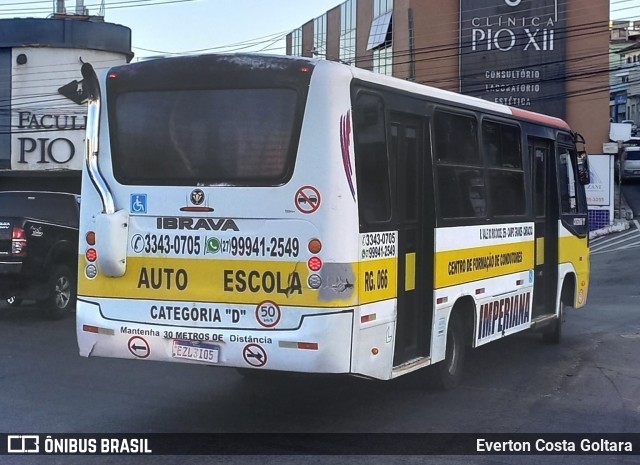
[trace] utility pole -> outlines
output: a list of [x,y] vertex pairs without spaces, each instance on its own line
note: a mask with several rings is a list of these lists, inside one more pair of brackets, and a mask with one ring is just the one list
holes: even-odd
[[64,15],[66,12],[65,4],[65,0],[57,0],[56,3],[56,5],[55,14]]
[[622,159],[623,151],[623,141],[619,140],[617,142],[618,148],[616,156],[618,165],[618,173],[616,181],[617,188],[616,191],[615,205],[614,209],[617,213],[616,219],[620,220],[622,219],[621,202],[621,179],[623,168],[623,164],[624,160]]

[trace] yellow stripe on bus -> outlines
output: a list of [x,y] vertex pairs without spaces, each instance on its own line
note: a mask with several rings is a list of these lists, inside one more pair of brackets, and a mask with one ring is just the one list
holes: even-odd
[[590,261],[589,250],[586,239],[571,235],[559,238],[559,263],[571,263],[577,274],[577,287],[574,302],[575,308],[579,308],[585,305],[589,288],[590,274]]
[[[356,305],[357,294],[354,288],[355,265],[349,264],[339,264],[346,276],[351,275],[351,283],[346,277],[338,287],[327,277],[320,290],[311,289],[308,284],[308,277],[312,273],[304,262],[194,259],[143,257],[128,257],[125,276],[117,278],[110,278],[99,274],[95,279],[88,279],[81,271],[79,282],[79,295],[99,297],[145,299],[170,301],[219,302],[242,304],[257,304],[268,299],[282,305],[329,307],[342,307]],[[86,264],[84,257],[79,256],[81,270]]]
[[405,291],[410,291],[415,290],[416,286],[416,253],[407,253],[405,256]]
[[534,241],[528,241],[488,246],[437,252],[435,260],[435,285],[437,289],[459,284],[475,281],[528,270],[534,267]]
[[358,291],[360,304],[365,304],[395,298],[397,295],[397,265],[398,261],[397,257],[380,259],[361,261],[359,265],[358,284]]
[[544,264],[544,251],[545,241],[544,237],[538,237],[540,238],[536,238],[536,265],[540,265]]

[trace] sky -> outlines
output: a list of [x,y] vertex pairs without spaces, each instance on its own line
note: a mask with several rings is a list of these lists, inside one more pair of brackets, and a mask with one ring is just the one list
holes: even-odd
[[[141,49],[157,50],[161,52],[181,52],[208,49],[212,52],[221,51],[259,51],[278,54],[285,54],[285,45],[284,36],[307,21],[342,3],[342,0],[197,0],[177,3],[134,8],[106,9],[105,20],[131,27],[134,52],[138,56],[149,56],[155,54]],[[151,0],[159,3],[166,0]],[[106,0],[107,5],[113,0]]]
[[[340,4],[344,0],[105,0],[105,21],[126,26],[132,30],[132,45],[136,58],[185,53],[248,51],[281,54],[285,53],[284,35],[315,17]],[[52,13],[55,0],[0,0],[0,18],[21,17],[46,17]],[[611,19],[640,19],[640,0],[610,0]],[[84,0],[90,14],[97,14],[102,0]],[[77,0],[66,0],[67,9],[73,11]]]

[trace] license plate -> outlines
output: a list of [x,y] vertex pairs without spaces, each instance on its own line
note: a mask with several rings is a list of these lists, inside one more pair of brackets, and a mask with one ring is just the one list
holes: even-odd
[[634,170],[633,174],[636,175],[640,175],[640,170]]
[[210,363],[218,363],[219,357],[219,351],[220,347],[218,345],[202,342],[177,340],[173,340],[172,355],[174,358],[178,358]]

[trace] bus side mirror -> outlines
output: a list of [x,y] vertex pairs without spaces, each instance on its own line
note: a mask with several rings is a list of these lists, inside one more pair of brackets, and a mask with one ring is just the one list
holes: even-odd
[[578,179],[581,185],[586,185],[590,183],[590,172],[588,158],[586,152],[582,151],[578,152],[577,161]]
[[90,63],[83,63],[81,67],[81,73],[83,77],[85,92],[86,92],[90,99],[95,99],[99,97],[100,92],[100,88],[98,80],[96,73],[94,69]]

